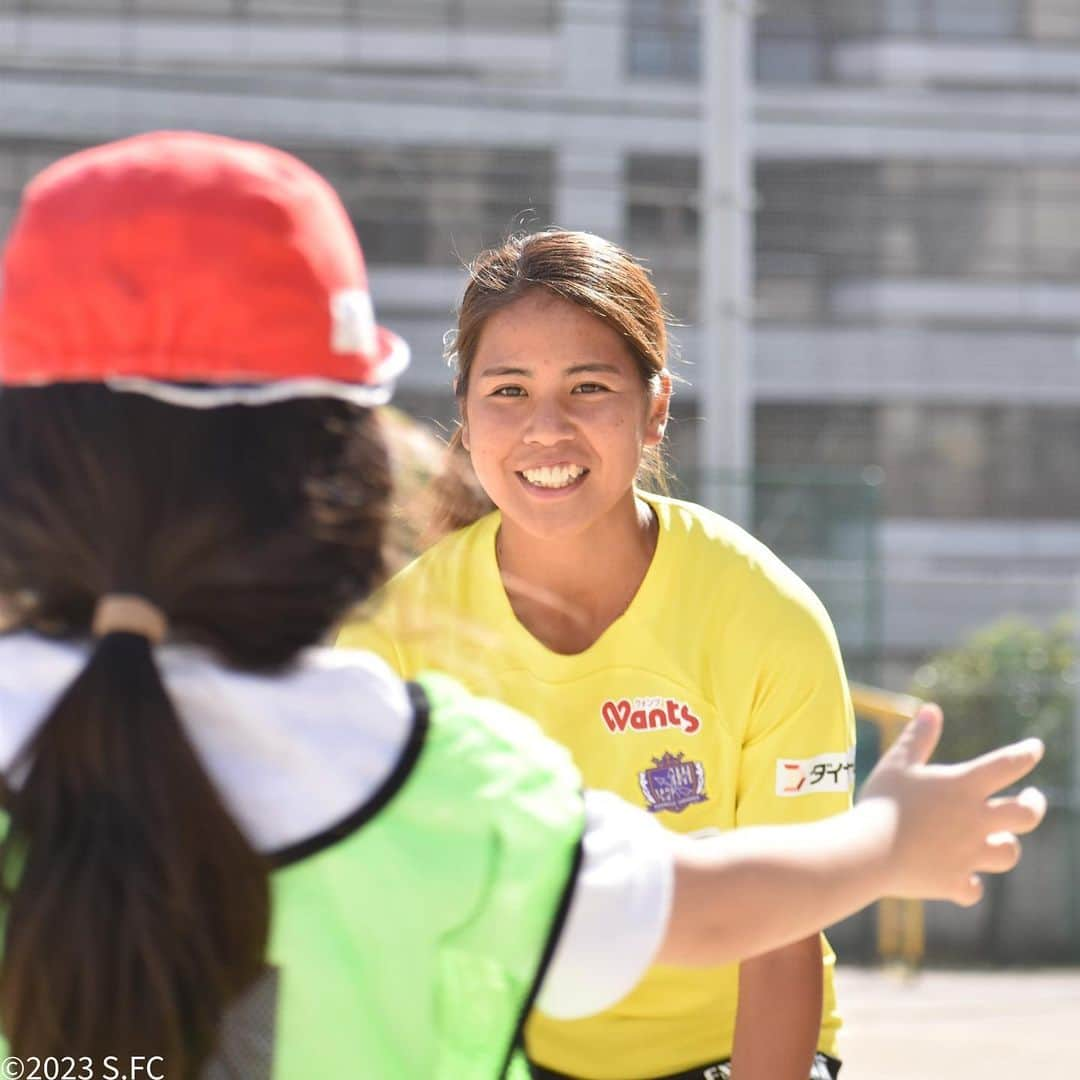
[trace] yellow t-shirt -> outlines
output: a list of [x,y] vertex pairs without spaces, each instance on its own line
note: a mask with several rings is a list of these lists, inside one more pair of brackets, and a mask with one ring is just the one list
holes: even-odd
[[[546,732],[571,750],[588,786],[614,791],[633,804],[646,807],[673,831],[706,833],[746,825],[818,820],[849,808],[853,783],[854,718],[835,634],[824,608],[806,585],[767,549],[729,521],[693,504],[646,494],[660,521],[653,561],[631,605],[586,652],[570,656],[553,653],[518,622],[503,588],[495,557],[498,512],[447,537],[394,577],[339,640],[344,645],[375,650],[406,679],[431,668],[449,672],[478,694],[495,697],[536,718]],[[537,1062],[556,1071],[603,1080],[662,1075],[731,1056],[737,1001],[738,965],[696,970],[656,965],[632,993],[605,1013],[576,1021],[557,1021],[534,1013],[527,1030],[529,1052]],[[819,1050],[835,1055],[838,1018],[833,983],[834,955],[823,938],[825,997]]]

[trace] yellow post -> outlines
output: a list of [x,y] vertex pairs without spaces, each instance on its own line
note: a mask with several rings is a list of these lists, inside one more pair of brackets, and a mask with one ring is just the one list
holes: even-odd
[[[924,908],[921,901],[887,898],[879,902],[877,911],[878,953],[883,962],[902,965],[907,971],[914,971],[921,963],[925,948]],[[879,731],[882,754],[891,746],[910,719],[914,717],[921,703],[917,698],[853,683],[851,688],[854,707],[857,715],[873,723]]]

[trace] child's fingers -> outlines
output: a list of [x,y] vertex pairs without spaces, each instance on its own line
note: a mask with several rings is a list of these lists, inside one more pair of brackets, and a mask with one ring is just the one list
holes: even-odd
[[1043,756],[1044,748],[1041,740],[1032,738],[990,752],[975,759],[966,766],[968,773],[975,778],[980,789],[990,794],[1008,786],[1021,779],[1033,770]]
[[953,902],[964,907],[975,906],[982,898],[984,890],[982,882],[978,875],[972,874],[959,883],[955,891],[949,898]]
[[883,760],[902,766],[921,765],[928,762],[941,736],[943,720],[940,708],[935,705],[923,705],[914,719],[908,723]]
[[1021,844],[1016,836],[1008,832],[999,832],[987,837],[977,869],[981,872],[1004,873],[1014,868],[1019,861],[1022,853]]
[[1047,801],[1042,792],[1034,788],[1028,788],[1015,797],[1000,797],[989,800],[987,806],[987,825],[994,832],[1008,832],[1016,834],[1024,834],[1033,831],[1044,818],[1047,808]]

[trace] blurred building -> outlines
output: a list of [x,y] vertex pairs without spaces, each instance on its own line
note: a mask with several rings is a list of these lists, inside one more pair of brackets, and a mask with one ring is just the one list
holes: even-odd
[[[1075,602],[1068,590],[1080,567],[1080,7],[1074,0],[764,0],[757,8],[753,123],[756,304],[751,366],[755,459],[762,469],[883,470],[874,558],[880,558],[879,636],[896,681],[920,655],[1007,610],[1048,617]],[[695,375],[710,358],[697,330],[702,123],[700,0],[0,0],[0,231],[25,178],[48,160],[78,146],[156,126],[193,127],[264,139],[292,149],[330,176],[345,198],[365,244],[380,316],[412,341],[416,358],[401,399],[414,413],[446,421],[453,415],[441,345],[469,256],[512,230],[557,224],[600,231],[648,260],[679,321],[684,377],[672,439],[680,472],[692,479],[696,462]],[[821,552],[863,558],[867,544],[838,511],[826,515]],[[784,530],[784,499],[773,499],[760,526],[770,542]],[[860,647],[841,612],[838,618],[849,648]]]
[[1046,618],[1076,606],[1073,588],[1080,562],[1080,282],[1080,4],[1066,0],[777,0],[764,6],[757,26],[757,332],[755,362],[758,462],[880,463],[884,470],[885,646],[893,656],[911,656],[1008,611]]

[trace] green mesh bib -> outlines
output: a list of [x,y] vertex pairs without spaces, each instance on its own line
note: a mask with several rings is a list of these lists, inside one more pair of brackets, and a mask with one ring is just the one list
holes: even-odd
[[[574,879],[584,822],[579,776],[566,753],[506,706],[473,698],[450,679],[432,675],[412,687],[418,708],[414,732],[403,761],[380,791],[350,819],[295,851],[271,876],[272,922],[265,976],[228,1011],[215,1057],[202,1080],[241,1076],[249,1080],[492,1080],[500,1076],[523,1080],[529,1075],[518,1047],[520,1029],[560,924]],[[8,1051],[0,1036],[0,1058]]]

